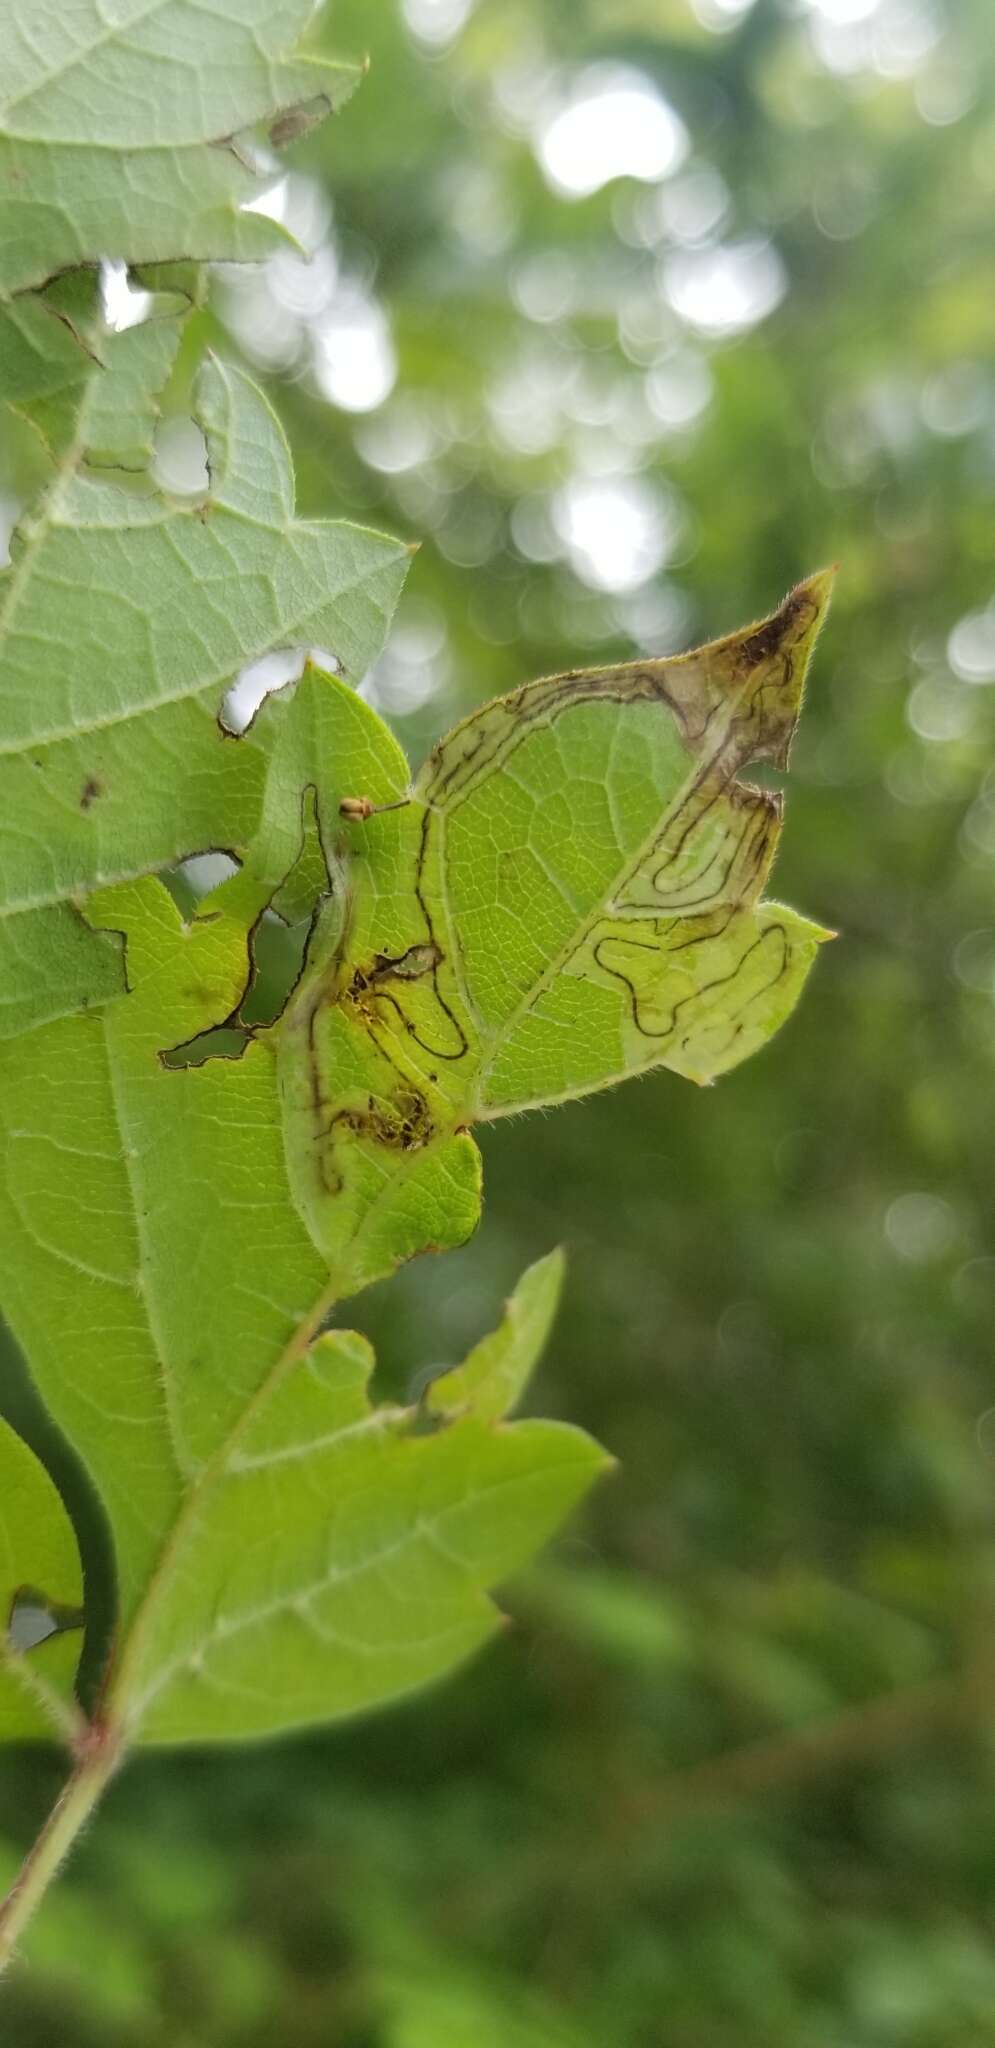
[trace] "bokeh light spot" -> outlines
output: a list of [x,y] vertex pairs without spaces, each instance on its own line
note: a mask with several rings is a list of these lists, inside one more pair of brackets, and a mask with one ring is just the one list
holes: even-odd
[[625,176],[652,183],[673,172],[685,158],[689,144],[685,126],[648,78],[638,71],[615,66],[591,68],[581,72],[566,102],[540,125],[535,147],[541,167],[551,187],[567,197],[589,196],[614,179]]

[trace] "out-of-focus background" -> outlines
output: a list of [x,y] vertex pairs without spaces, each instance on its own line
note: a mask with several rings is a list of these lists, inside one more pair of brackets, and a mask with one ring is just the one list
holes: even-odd
[[[681,648],[771,609],[798,575],[836,559],[842,567],[792,766],[778,892],[843,935],[822,957],[799,1013],[766,1054],[707,1093],[662,1075],[565,1111],[483,1132],[488,1203],[478,1239],[445,1262],[425,1260],[356,1305],[394,1387],[463,1354],[527,1261],[562,1239],[572,1255],[567,1298],[533,1401],[594,1431],[622,1463],[580,1521],[506,1597],[516,1625],[450,1684],[362,1725],[251,1750],[154,1756],[131,1766],[43,1912],[4,2002],[6,2048],[750,2048],[991,2048],[995,2018],[995,41],[987,0],[341,0],[321,31],[329,49],[372,56],[370,77],[342,115],[295,146],[272,202],[313,254],[218,279],[218,342],[261,372],[293,442],[304,512],[339,512],[422,540],[387,651],[367,689],[416,758],[463,710],[536,673]],[[58,1781],[56,1759],[26,1750],[2,1760],[0,1846],[6,1859],[28,1840]],[[180,428],[164,434],[161,462],[183,457]]]

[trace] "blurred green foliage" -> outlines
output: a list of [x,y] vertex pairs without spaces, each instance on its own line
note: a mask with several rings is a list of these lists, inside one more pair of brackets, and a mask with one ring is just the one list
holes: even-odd
[[[477,0],[406,0],[404,11],[340,0],[322,31],[328,50],[372,53],[371,77],[344,113],[295,147],[287,213],[318,255],[218,281],[215,338],[263,369],[294,444],[302,512],[342,511],[421,540],[391,645],[369,687],[415,758],[460,711],[532,674],[686,644],[769,609],[799,574],[837,558],[842,572],[794,759],[777,890],[839,931],[796,1018],[767,1053],[707,1094],[661,1076],[530,1124],[487,1130],[484,1230],[463,1253],[420,1263],[355,1305],[395,1385],[462,1354],[526,1261],[563,1238],[571,1257],[566,1301],[535,1401],[590,1428],[622,1462],[574,1535],[512,1595],[517,1627],[446,1689],[335,1735],[233,1754],[148,1760],[126,1774],[43,1914],[5,1998],[5,2044],[113,2048],[685,2048],[986,2048],[995,2036],[995,1424],[995,1144],[995,710],[995,241],[995,61],[989,0]],[[3,1850],[11,1866],[52,1796],[56,1760],[27,1750],[3,1762]],[[574,189],[641,147],[657,175]],[[552,135],[571,92],[582,111]]]

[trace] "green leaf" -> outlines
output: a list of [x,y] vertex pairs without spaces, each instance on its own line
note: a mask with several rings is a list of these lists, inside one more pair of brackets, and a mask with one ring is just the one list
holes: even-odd
[[[159,1056],[232,1009],[247,974],[245,922],[215,906],[187,925],[162,885],[150,878],[99,893],[89,909],[125,933],[130,994],[98,1011],[61,1020],[0,1048],[0,1100],[6,1166],[0,1220],[6,1251],[8,1309],[49,1406],[89,1464],[112,1521],[120,1576],[121,1630],[104,1706],[141,1740],[172,1741],[242,1736],[355,1711],[439,1674],[486,1637],[497,1623],[485,1590],[531,1554],[604,1463],[590,1440],[565,1426],[531,1422],[506,1429],[472,1413],[431,1434],[419,1431],[417,1409],[370,1408],[364,1387],[373,1359],[363,1340],[342,1332],[314,1340],[334,1290],[289,1198],[272,1039],[264,1033],[238,1058],[170,1069]],[[410,1249],[432,1229],[443,1243],[466,1233],[478,1207],[475,1148],[462,1139],[474,1176],[470,1211],[451,1201],[443,1176],[430,1199],[408,1188]],[[393,1222],[393,1262],[405,1254],[405,1201],[384,1205]],[[360,701],[336,686],[334,700],[349,709]]]
[[[0,1419],[0,1734],[0,1739],[49,1738],[57,1731],[59,1707],[71,1712],[72,1689],[80,1642],[78,1621],[83,1599],[82,1575],[74,1533],[59,1493],[39,1461],[7,1423]],[[30,1630],[31,1647],[10,1640],[11,1619],[18,1609],[21,1622],[37,1617],[42,1631]]]
[[431,1413],[448,1418],[470,1412],[485,1421],[497,1421],[515,1406],[546,1343],[562,1290],[565,1267],[563,1253],[557,1250],[528,1268],[508,1302],[502,1324],[472,1350],[464,1364],[437,1378],[427,1390],[426,1405]]
[[347,713],[366,727],[360,755],[344,744],[336,758],[368,759],[366,802],[347,807],[348,858],[330,915],[319,922],[303,976],[279,1028],[278,1050],[291,1179],[300,1213],[344,1292],[391,1270],[395,1229],[425,1223],[447,1198],[446,1177],[470,1193],[465,1131],[474,1122],[581,1095],[658,1064],[705,1083],[763,1045],[793,1008],[825,931],[780,905],[760,900],[780,831],[781,797],[735,780],[752,760],[786,764],[809,654],[829,597],[825,574],[799,586],[770,620],[689,655],[567,675],[532,684],[476,712],[436,747],[405,802],[397,751],[364,711]]
[[253,261],[288,239],[271,219],[247,210],[264,186],[238,136],[249,127],[267,122],[277,143],[343,103],[361,72],[313,53],[290,54],[312,13],[312,0],[242,0],[238,9],[201,8],[194,0],[127,0],[111,20],[96,0],[84,0],[69,10],[58,0],[2,0],[0,38],[5,56],[0,122],[0,293],[13,294],[38,285],[61,270],[111,257],[129,262],[221,259]]
[[[411,1409],[368,1403],[369,1347],[349,1333],[319,1334],[332,1305],[421,1250],[463,1243],[480,1214],[479,1156],[467,1126],[479,1118],[585,1091],[660,1062],[704,1080],[762,1043],[793,1004],[821,933],[760,897],[779,827],[780,799],[734,780],[751,758],[784,762],[828,582],[802,584],[770,621],[690,656],[550,679],[482,709],[440,744],[412,788],[402,752],[374,711],[341,680],[313,668],[263,715],[253,829],[241,869],[186,918],[153,876],[121,882],[87,897],[88,923],[124,950],[128,993],[0,1046],[1,1212],[9,1313],[51,1411],[87,1462],[108,1511],[119,1564],[121,1616],[103,1707],[131,1739],[168,1742],[249,1735],[359,1710],[439,1674],[495,1626],[488,1590],[532,1553],[605,1463],[589,1440],[561,1424],[504,1422],[549,1328],[561,1275],[557,1254],[526,1273],[499,1329]],[[252,933],[268,901],[303,898],[323,879],[304,969],[278,1021],[212,1058],[211,1027],[234,1019],[252,974]],[[218,470],[217,511],[258,504],[277,483],[261,436],[254,469]],[[556,1069],[531,1035],[558,1029]],[[618,967],[623,948],[642,948],[646,965]]]
[[799,585],[772,619],[686,656],[576,673],[540,682],[470,717],[436,750],[415,785],[424,820],[418,884],[438,923],[439,983],[478,1048],[470,1100],[479,1117],[573,1097],[659,1063],[703,1083],[754,1052],[790,1013],[824,932],[789,910],[759,901],[780,835],[781,798],[735,779],[754,760],[786,766],[808,658],[828,601],[828,576]]
[[206,433],[211,481],[205,497],[182,502],[85,471],[80,459],[96,447],[117,459],[146,442],[156,391],[175,339],[175,324],[165,315],[108,343],[108,369],[87,391],[77,441],[38,515],[23,524],[12,567],[0,581],[0,874],[0,962],[3,968],[0,1031],[16,1031],[106,995],[121,982],[116,950],[82,931],[73,906],[83,892],[212,846],[247,848],[259,823],[273,721],[264,717],[237,741],[217,724],[224,693],[243,664],[279,646],[328,648],[349,677],[359,677],[378,653],[410,556],[405,545],[346,523],[295,519],[290,459],[281,430],[262,395],[242,373],[212,360],[200,376],[199,416]]
[[144,320],[120,332],[107,328],[97,276],[91,271],[75,271],[55,279],[43,293],[24,295],[0,310],[0,396],[36,428],[53,463],[71,466],[81,462],[94,469],[144,470],[151,460],[161,392],[169,378],[182,335],[183,322],[200,296],[200,276],[194,265],[152,267],[136,275],[149,297]]
[[224,1739],[354,1713],[438,1676],[481,1644],[499,1623],[486,1591],[530,1557],[595,1478],[605,1460],[587,1437],[563,1424],[532,1422],[492,1429],[472,1418],[428,1436],[413,1433],[413,1412],[369,1405],[364,1386],[374,1360],[364,1339],[334,1332],[275,1378],[228,1449],[223,1472],[210,1472],[192,1494],[170,1558],[170,1581],[138,1627],[113,1692],[147,1741]]
[[[69,17],[50,0],[24,13],[0,0],[7,56],[0,120],[0,396],[37,428],[56,471],[40,507],[24,515],[0,589],[0,984],[0,1036],[106,999],[122,986],[119,948],[80,924],[77,902],[91,888],[219,844],[241,853],[252,841],[265,775],[266,720],[237,747],[217,724],[225,693],[243,665],[279,647],[328,649],[343,672],[356,679],[378,654],[409,552],[397,543],[342,523],[296,522],[288,448],[264,398],[241,374],[207,365],[197,399],[212,473],[205,494],[180,503],[152,485],[153,435],[186,315],[202,296],[198,260],[261,257],[288,237],[271,218],[245,209],[264,189],[238,136],[263,121],[277,144],[342,102],[361,70],[292,47],[312,15],[310,0],[250,1],[206,13],[188,0],[119,9],[113,22],[88,0]],[[144,321],[120,334],[105,328],[93,264],[111,256],[142,267],[135,278],[151,294]],[[172,787],[172,763],[184,759],[183,797]]]

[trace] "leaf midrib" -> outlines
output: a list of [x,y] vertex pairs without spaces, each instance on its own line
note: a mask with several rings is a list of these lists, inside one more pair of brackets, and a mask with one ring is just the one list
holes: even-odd
[[[434,1515],[417,1514],[398,1536],[359,1562],[324,1572],[318,1580],[292,1593],[283,1593],[243,1613],[214,1632],[201,1636],[199,1649],[187,1650],[164,1666],[135,1704],[136,1717],[144,1713],[180,1670],[203,1652],[215,1639],[224,1642],[288,1610],[298,1610],[333,1585],[354,1582],[368,1572],[377,1570],[388,1560],[403,1553],[414,1542],[425,1541],[465,1578],[468,1588],[486,1601],[487,1592],[466,1561],[444,1543],[438,1527],[449,1507]],[[397,1644],[391,1641],[381,1649],[377,1644],[351,1638],[334,1628],[322,1629],[313,1623],[314,1631],[368,1657],[394,1654]],[[514,1490],[535,1487],[534,1473],[512,1473],[490,1481],[486,1490],[506,1495]],[[420,1646],[466,1633],[458,1624],[419,1638]],[[218,1690],[249,1690],[224,1685],[223,1681],[212,1681]],[[389,1422],[407,1411],[385,1411]],[[586,1454],[576,1459],[577,1468],[587,1467]],[[369,1423],[375,1427],[382,1411],[374,1411]],[[567,1469],[565,1459],[557,1469]]]
[[[120,1705],[125,1726],[129,1716],[128,1680],[132,1667],[141,1660],[143,1638],[153,1623],[159,1596],[168,1588],[173,1560],[206,1493],[225,1475],[233,1450],[257,1413],[287,1372],[304,1356],[337,1298],[333,1280],[318,1295],[308,1315],[299,1323],[271,1367],[244,1406],[234,1424],[207,1461],[199,1469],[164,1537],[141,1599],[133,1613],[117,1667],[109,1666],[102,1695],[107,1706]],[[144,1696],[132,1709],[136,1719],[145,1703]]]

